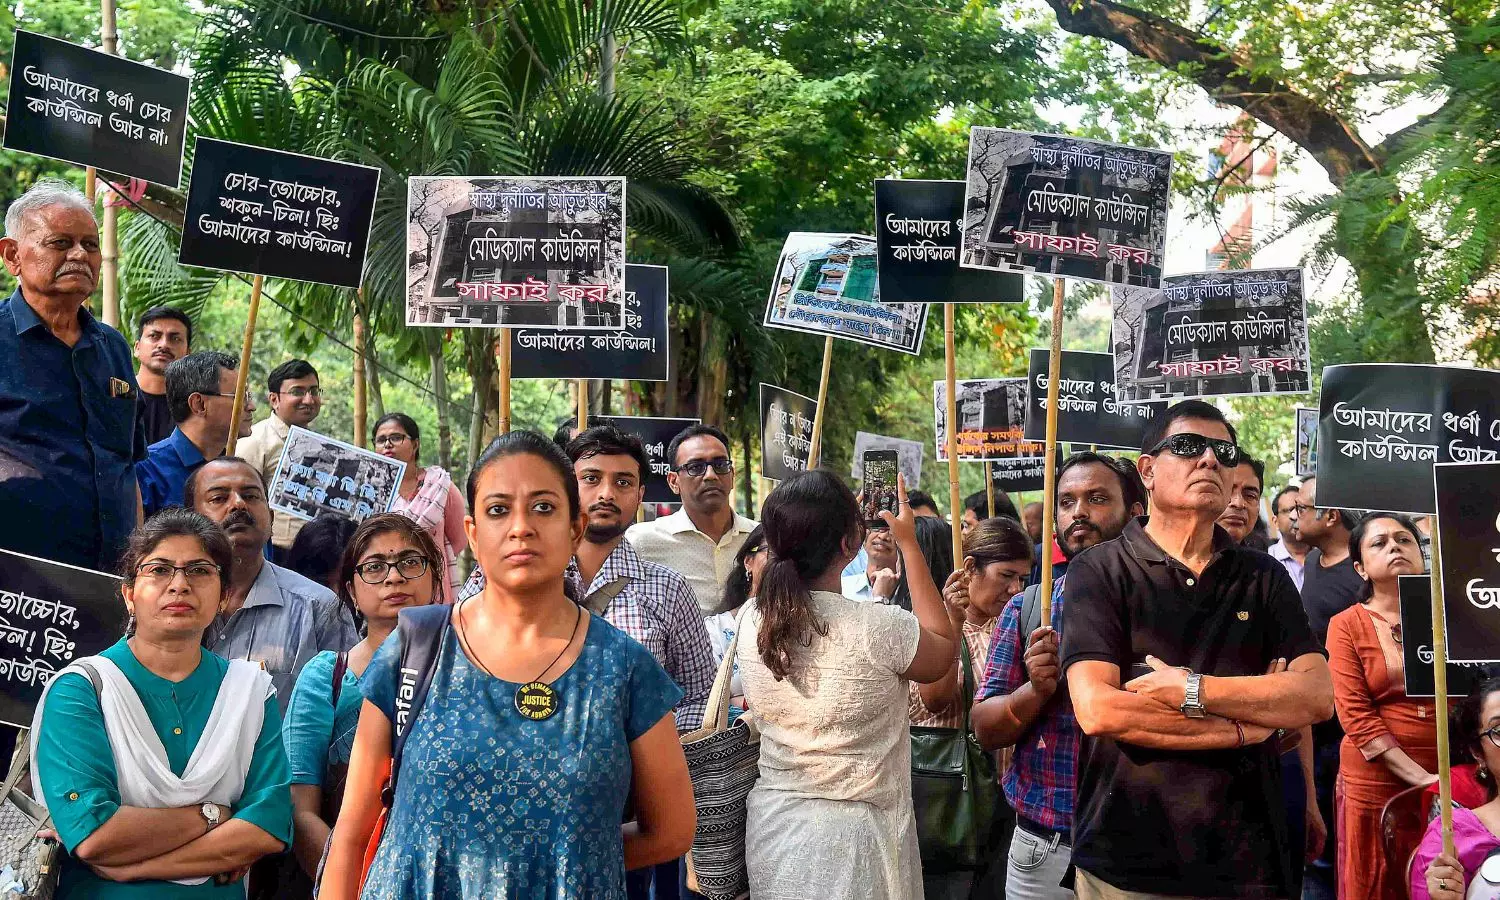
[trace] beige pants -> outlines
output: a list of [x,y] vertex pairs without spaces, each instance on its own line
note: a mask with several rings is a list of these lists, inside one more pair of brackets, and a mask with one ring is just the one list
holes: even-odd
[[1075,892],[1078,900],[1191,900],[1191,898],[1150,893],[1126,891],[1115,887],[1102,880],[1091,875],[1080,868],[1075,870]]

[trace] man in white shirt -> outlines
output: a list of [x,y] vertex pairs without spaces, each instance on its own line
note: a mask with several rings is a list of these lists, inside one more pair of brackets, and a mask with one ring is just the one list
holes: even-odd
[[867,568],[854,574],[844,574],[841,579],[841,589],[844,596],[854,601],[890,603],[900,579],[901,567],[899,554],[887,528],[868,528],[863,548],[867,559]]
[[729,454],[727,435],[711,425],[697,424],[684,429],[669,443],[667,456],[672,467],[667,476],[670,488],[683,499],[679,512],[648,522],[634,524],[625,535],[642,559],[678,571],[691,585],[701,614],[706,617],[718,611],[725,582],[733,568],[736,554],[757,523],[734,512],[732,501],[734,466]]
[[[258,470],[267,485],[272,485],[289,431],[293,425],[308,429],[321,410],[321,392],[317,372],[309,362],[294,358],[275,367],[268,375],[268,399],[273,415],[253,426],[250,436],[239,441],[236,446],[236,455]],[[290,516],[280,516],[274,520],[271,537],[277,561],[282,562],[305,521]]]
[[1296,508],[1300,494],[1298,486],[1289,483],[1276,494],[1272,504],[1279,538],[1268,550],[1269,555],[1281,562],[1291,576],[1299,592],[1304,588],[1304,562],[1310,546],[1297,539],[1294,526],[1297,517]]

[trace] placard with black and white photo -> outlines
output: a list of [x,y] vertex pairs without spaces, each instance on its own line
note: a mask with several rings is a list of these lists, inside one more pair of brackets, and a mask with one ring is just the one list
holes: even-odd
[[1119,398],[1124,402],[1195,397],[1309,393],[1311,377],[1303,272],[1300,268],[1254,270],[1223,270],[1166,277],[1160,289],[1117,287],[1113,290],[1113,346]]
[[519,327],[512,330],[512,378],[606,379],[646,381],[668,381],[670,330],[668,326],[668,268],[664,266],[627,264],[625,279],[625,327],[612,333],[593,330],[573,331],[568,329],[540,330]]
[[762,383],[760,387],[761,456],[761,476],[773,480],[785,480],[817,467],[817,460],[810,461],[811,439],[817,404],[815,399],[778,387]]
[[919,354],[927,317],[927,304],[881,302],[877,274],[877,250],[874,238],[856,234],[793,232],[788,235],[778,262],[763,322],[768,327],[826,335],[915,355]]
[[1456,662],[1500,662],[1500,461],[1474,463],[1438,463],[1433,466],[1433,481],[1437,504],[1437,524],[1434,539],[1439,543],[1449,659]]
[[[1401,646],[1404,663],[1405,692],[1408,697],[1435,697],[1435,687],[1431,579],[1426,575],[1409,575],[1399,577]],[[1484,677],[1484,670],[1493,665],[1485,662],[1456,662],[1449,658],[1447,666],[1447,688],[1450,699],[1466,696]]]
[[405,463],[296,426],[292,425],[268,493],[272,510],[308,521],[324,511],[336,511],[360,521],[372,514],[390,511],[406,468]]
[[1022,272],[1144,287],[1158,287],[1163,273],[1172,157],[1169,153],[1075,138],[975,126],[970,132],[964,226],[960,255],[961,266],[996,271]]
[[667,450],[672,439],[685,428],[700,423],[701,419],[691,418],[605,416],[593,416],[588,420],[591,425],[612,425],[626,432],[641,437],[651,469],[646,478],[644,502],[653,503],[681,503],[680,497],[671,490],[667,478],[672,463],[667,457]]
[[[1147,430],[1167,406],[1166,402],[1129,404],[1118,401],[1115,387],[1112,356],[1108,353],[1063,351],[1060,366],[1057,425],[1057,442],[1089,444],[1116,449],[1140,450]],[[1034,347],[1030,354],[1028,377],[1028,398],[1025,420],[1025,436],[1028,440],[1046,441],[1049,350]]]
[[406,322],[408,326],[469,327],[524,326],[532,329],[621,330],[625,325],[625,288],[626,182],[622,177],[441,177],[412,177],[408,182],[408,284]]
[[863,477],[863,457],[867,450],[896,450],[898,457],[898,470],[905,478],[908,489],[920,489],[924,450],[922,442],[857,431],[851,458],[850,478],[859,479]]
[[1025,301],[1024,275],[969,269],[958,266],[965,186],[964,181],[877,179],[874,189],[879,292],[882,302],[932,303],[937,302],[985,303]]
[[1296,447],[1295,452],[1295,473],[1300,479],[1316,475],[1318,448],[1317,444],[1318,422],[1318,409],[1313,407],[1295,407],[1295,418]]
[[[957,437],[958,453],[960,461],[976,461],[1043,455],[1043,443],[1024,440],[1027,378],[963,380],[956,381],[956,409],[959,422]],[[935,380],[933,386],[936,447],[938,462],[947,462],[946,380]]]
[[361,284],[380,172],[372,167],[201,137],[197,137],[178,262],[182,265],[358,288]]

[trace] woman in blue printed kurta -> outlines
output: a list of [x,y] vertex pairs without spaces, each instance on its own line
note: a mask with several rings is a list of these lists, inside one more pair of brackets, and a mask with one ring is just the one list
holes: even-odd
[[[262,707],[259,727],[229,757],[243,766],[243,787],[227,806],[205,801],[165,809],[122,803],[121,765],[107,737],[103,708],[112,694],[97,694],[87,675],[71,671],[57,677],[47,690],[31,740],[36,777],[58,836],[66,848],[58,899],[201,900],[244,897],[243,872],[258,857],[280,851],[290,840],[291,818],[287,764],[281,740],[279,708],[268,677],[262,672],[241,675],[237,683],[249,683]],[[218,609],[233,556],[220,528],[196,513],[176,509],[165,511],[135,531],[126,553],[122,595],[136,622],[136,631],[86,663],[104,672],[103,691],[133,689],[175,777],[182,778],[208,725],[222,686],[233,664],[200,647],[203,631]],[[219,721],[241,720],[226,702]],[[128,688],[107,673],[116,666]],[[244,734],[228,729],[215,734]]]
[[[694,824],[692,790],[671,711],[683,695],[648,651],[568,598],[563,576],[585,524],[571,465],[553,442],[532,432],[513,432],[496,440],[476,465],[469,483],[469,539],[489,579],[483,594],[457,606],[446,616],[428,693],[410,727],[389,820],[362,892],[364,900],[624,900],[624,871],[678,858],[691,846]],[[361,681],[364,698],[342,811],[334,834],[321,897],[342,900],[360,897],[361,861],[381,809],[381,786],[390,760],[401,649],[399,631],[380,648]],[[521,687],[550,699],[551,714],[522,716]],[[627,796],[634,794],[636,821],[621,826]]]

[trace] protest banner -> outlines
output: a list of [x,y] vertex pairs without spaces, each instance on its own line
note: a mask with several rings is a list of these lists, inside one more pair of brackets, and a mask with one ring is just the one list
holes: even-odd
[[[1043,455],[1043,444],[1024,439],[1027,378],[957,380],[955,396],[957,459],[961,461],[979,461]],[[933,382],[935,428],[938,461],[948,461],[948,395],[946,381],[938,380]]]
[[[1014,493],[1044,490],[1047,471],[1047,456],[1042,456],[1016,458],[995,460],[987,463],[992,489],[997,492]],[[1061,452],[1054,455],[1054,470],[1061,461]]]
[[1171,163],[1170,153],[1068,137],[977,127],[971,128],[960,264],[970,268],[1042,274],[1116,284],[1158,287],[1164,266]]
[[813,399],[779,387],[762,383],[760,387],[761,457],[761,477],[780,481],[792,478],[801,473],[816,468],[819,461],[810,457],[811,439],[817,404]]
[[1432,467],[1437,506],[1437,523],[1433,543],[1441,549],[1439,572],[1442,579],[1449,662],[1500,662],[1500,489],[1500,461],[1477,463],[1438,463]]
[[415,177],[408,180],[408,286],[406,322],[409,326],[471,327],[526,326],[530,328],[618,331],[625,327],[625,285],[626,183],[621,177],[485,177]]
[[1235,271],[1224,270],[1166,277],[1160,289],[1117,287],[1113,290],[1113,342],[1119,398],[1124,402],[1195,397],[1309,393],[1311,380],[1303,271],[1298,268]]
[[[1112,357],[1107,353],[1062,351],[1058,395],[1055,406],[1057,421],[1055,441],[1086,444],[1117,449],[1141,450],[1146,430],[1168,405],[1164,402],[1129,404],[1117,400]],[[1030,353],[1024,435],[1030,441],[1045,441],[1048,398],[1049,350],[1034,347]]]
[[1317,454],[1318,409],[1308,407],[1296,407],[1295,412],[1296,449],[1295,454],[1295,474],[1302,479],[1316,474]]
[[1383,363],[1368,363],[1333,366],[1323,369],[1317,439],[1317,496],[1320,506],[1394,511],[1423,515],[1437,512],[1431,468],[1439,462],[1487,462],[1500,460],[1500,372],[1447,366]]
[[124,633],[129,617],[119,591],[119,577],[0,549],[0,722],[20,728],[30,728],[36,704],[52,675],[76,659],[95,655],[117,642]]
[[[1426,575],[1411,575],[1399,577],[1401,645],[1405,666],[1405,690],[1408,697],[1433,697],[1435,693],[1433,662],[1434,658],[1431,592],[1431,579]],[[1450,698],[1465,696],[1484,678],[1484,670],[1491,665],[1483,662],[1456,662],[1449,659],[1447,667],[1448,694]]]
[[1018,274],[965,269],[958,265],[965,185],[963,181],[881,179],[875,182],[874,195],[876,220],[877,268],[880,301],[890,303],[969,302],[1021,302],[1025,300],[1024,277]]
[[515,327],[511,355],[511,377],[524,379],[547,378],[570,379],[613,379],[643,381],[668,381],[669,340],[668,313],[668,269],[664,266],[627,264],[625,278],[625,308],[624,327],[612,333],[589,330],[574,331],[570,329],[542,330]]
[[[643,442],[651,470],[646,476],[644,503],[681,503],[680,498],[670,488],[667,477],[672,462],[667,457],[667,448],[674,437],[690,425],[699,424],[702,420],[693,418],[628,417],[623,416],[596,416],[591,420],[594,425],[612,425],[627,433],[637,435]],[[726,482],[732,482],[732,478],[725,478]]]
[[20,29],[15,34],[3,145],[5,149],[37,154],[177,188],[179,184],[187,122],[189,79],[151,66]]
[[862,478],[864,453],[869,450],[896,450],[898,457],[898,470],[904,477],[909,490],[920,489],[924,447],[922,442],[857,431],[853,447],[850,477],[856,479]]
[[793,232],[788,235],[777,264],[763,322],[764,326],[842,338],[915,355],[920,352],[927,311],[926,304],[888,303],[880,302],[876,266],[876,244],[872,237],[852,234]]
[[390,511],[406,468],[405,463],[296,426],[292,425],[268,493],[271,509],[306,521],[325,511],[338,512],[360,521],[372,514]]

